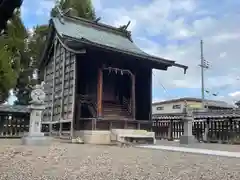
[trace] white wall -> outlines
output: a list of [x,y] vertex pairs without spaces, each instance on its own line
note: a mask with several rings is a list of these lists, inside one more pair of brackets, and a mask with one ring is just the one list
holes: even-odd
[[[157,105],[152,105],[152,112],[153,116],[155,114],[162,114],[175,113],[179,113],[183,112],[183,107],[184,109],[185,102],[181,101],[183,102],[176,102],[163,104]],[[195,105],[200,104],[202,103],[196,102],[187,102],[188,105],[193,105],[193,104]],[[173,109],[173,105],[179,105],[182,107],[179,109]],[[163,110],[157,110],[157,107],[163,107]]]

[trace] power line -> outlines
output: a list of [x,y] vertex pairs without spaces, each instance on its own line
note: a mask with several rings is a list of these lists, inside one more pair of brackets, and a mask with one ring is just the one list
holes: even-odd
[[217,96],[218,96],[219,92],[214,92],[214,93],[208,90],[205,90],[205,91],[208,95]]
[[[158,80],[157,82],[158,82],[163,89],[166,94],[170,99],[171,97],[171,96],[167,90],[162,83]],[[152,73],[156,80],[157,80],[156,76],[153,71]]]

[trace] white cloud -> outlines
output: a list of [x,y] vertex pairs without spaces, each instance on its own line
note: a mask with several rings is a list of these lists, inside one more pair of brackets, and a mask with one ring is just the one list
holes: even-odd
[[225,43],[227,41],[238,39],[240,38],[240,33],[221,33],[223,34],[219,34],[217,35],[212,37],[212,40],[216,43],[222,43],[220,42]]
[[29,28],[28,31],[31,36],[33,35],[34,31],[34,29],[33,28]]
[[[239,81],[236,80],[240,73],[238,66],[240,66],[239,55],[240,33],[239,34],[240,25],[237,21],[240,17],[236,7],[236,0],[220,2],[211,5],[206,2],[195,0],[153,0],[146,3],[137,3],[129,7],[129,2],[117,0],[113,1],[101,0],[93,0],[94,7],[97,11],[97,15],[102,17],[102,21],[116,26],[125,25],[131,19],[131,24],[128,30],[132,30],[133,38],[138,46],[148,53],[175,60],[179,63],[190,66],[187,75],[183,74],[182,70],[175,68],[171,68],[166,72],[156,70],[153,84],[155,89],[159,80],[167,88],[200,88],[200,69],[198,65],[200,62],[200,39],[204,39],[204,58],[210,62],[210,69],[205,72],[205,85],[207,89],[211,89],[215,92],[219,92],[219,96],[215,98],[231,101],[235,98],[227,94],[238,91]],[[34,5],[34,9],[23,7],[24,11],[28,12],[30,11],[37,12],[43,16],[47,15],[39,12],[45,12],[50,11],[54,1],[48,1],[44,0]],[[114,6],[114,4],[120,4],[123,6]],[[163,90],[159,89],[163,94]]]
[[222,58],[226,57],[227,55],[227,53],[225,52],[221,52],[223,53],[220,53],[219,57]]
[[154,103],[155,102],[159,102],[166,101],[164,99],[155,98],[151,101]]
[[37,10],[39,14],[40,15],[44,15],[44,13],[49,13],[54,6],[55,2],[54,4],[54,1],[51,1],[47,0],[49,1],[44,0],[43,1],[39,1],[39,3],[38,10]]
[[94,5],[94,9],[97,11],[101,10],[102,8],[101,0],[92,0],[92,2]]
[[49,17],[50,12],[53,7],[55,3],[55,1],[53,0],[44,0],[38,1],[26,0],[22,2],[24,3],[23,4],[21,8],[22,15],[23,17],[34,16],[34,15],[37,16]]
[[[134,22],[133,35],[136,43],[144,50],[149,53],[163,57],[173,59],[178,62],[190,66],[187,75],[183,75],[182,71],[176,68],[170,68],[167,72],[155,71],[156,77],[153,79],[160,79],[163,84],[168,88],[200,88],[200,68],[198,65],[200,62],[200,39],[204,39],[204,56],[210,63],[210,69],[206,71],[205,76],[206,83],[206,88],[213,89],[219,93],[219,99],[226,98],[230,98],[227,94],[234,91],[238,88],[237,78],[240,70],[236,69],[240,64],[239,57],[239,52],[240,36],[239,32],[240,26],[237,22],[240,16],[237,12],[232,11],[220,12],[217,6],[213,6],[212,9],[203,9],[197,0],[186,0],[182,1],[172,0],[155,0],[147,5],[136,5],[127,9],[123,7],[103,9],[101,13],[104,15],[104,20],[109,23],[121,25],[121,20],[127,17]],[[222,6],[230,7],[231,2],[229,2]],[[156,87],[157,80],[153,80],[154,87]],[[161,37],[157,40],[150,37]],[[177,42],[182,39],[182,43]]]
[[240,91],[234,91],[236,92],[228,93],[228,94],[224,96],[219,96],[212,99],[218,100],[221,100],[226,102],[232,105],[235,105],[236,102],[240,100]]
[[123,25],[127,25],[128,22],[131,21],[129,27],[128,25],[128,30],[131,31],[133,30],[136,24],[136,21],[131,19],[130,17],[126,16],[122,16],[121,18],[114,21],[113,24],[115,27],[119,27]]
[[236,91],[228,94],[230,95],[228,96],[235,97],[240,97],[240,91]]
[[30,9],[26,8],[26,6],[21,6],[21,14],[22,16],[26,16],[28,14],[29,10]]

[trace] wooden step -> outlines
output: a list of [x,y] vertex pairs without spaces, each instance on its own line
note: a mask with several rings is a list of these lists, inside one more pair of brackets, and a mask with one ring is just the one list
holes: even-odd
[[129,113],[117,113],[111,112],[113,113],[103,113],[103,115],[104,117],[109,116],[113,116],[126,117],[131,117]]
[[103,108],[126,108],[124,106],[120,104],[112,105],[104,105],[103,103]]
[[125,109],[113,109],[107,108],[103,108],[103,112],[112,112],[110,111],[119,112],[127,112],[127,110]]
[[119,109],[117,110],[105,109],[104,108],[103,113],[109,114],[110,112],[110,114],[114,113],[119,114],[128,114],[130,113],[126,110]]
[[105,114],[127,114],[125,115],[130,114],[129,112],[125,111],[120,111],[122,110],[116,111],[108,110],[107,112],[106,110],[102,112]]
[[103,112],[107,113],[111,112],[110,113],[112,112],[119,113],[128,113],[128,111],[124,109],[103,109]]
[[125,107],[117,102],[104,102],[103,105],[103,115],[105,118],[114,119],[127,119],[131,118],[131,115]]
[[105,119],[114,120],[129,120],[132,118],[130,117],[129,117],[115,116],[117,115],[113,116],[104,116]]

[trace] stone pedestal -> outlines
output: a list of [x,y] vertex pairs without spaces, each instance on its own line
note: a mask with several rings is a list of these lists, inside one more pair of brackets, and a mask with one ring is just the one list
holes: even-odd
[[41,133],[41,122],[42,114],[45,108],[45,105],[41,104],[33,104],[29,106],[29,107],[31,111],[30,118],[29,133],[25,136],[22,139],[22,144],[27,145],[46,145],[51,143],[51,137],[48,137],[44,136],[44,133]]
[[208,136],[209,128],[209,124],[207,121],[205,129],[203,136],[203,142],[208,142]]
[[195,143],[196,141],[195,142],[195,138],[192,134],[192,132],[193,118],[190,116],[186,116],[186,118],[185,116],[183,120],[184,122],[184,133],[180,138],[180,144],[186,144],[184,145]]

